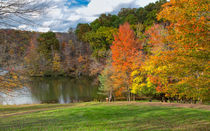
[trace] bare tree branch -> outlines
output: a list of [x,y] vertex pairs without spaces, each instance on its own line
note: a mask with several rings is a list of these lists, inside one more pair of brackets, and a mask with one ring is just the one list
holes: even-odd
[[34,16],[38,16],[45,12],[47,8],[49,8],[52,4],[53,3],[48,0],[0,0],[0,27],[15,27],[18,25],[22,24],[31,25],[35,25],[34,21],[30,19]]

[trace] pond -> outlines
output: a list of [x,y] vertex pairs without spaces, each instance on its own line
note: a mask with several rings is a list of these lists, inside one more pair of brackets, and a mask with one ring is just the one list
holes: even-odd
[[8,94],[0,93],[0,104],[5,105],[9,105],[30,104],[51,103],[58,103],[62,104],[76,102],[82,102],[91,101],[95,99],[97,97],[98,87],[94,82],[94,81],[88,78],[84,78],[74,79],[66,77],[61,77],[53,78],[47,77],[45,78],[36,78],[30,79],[32,80],[26,84],[28,85],[22,88],[18,88],[13,90]]

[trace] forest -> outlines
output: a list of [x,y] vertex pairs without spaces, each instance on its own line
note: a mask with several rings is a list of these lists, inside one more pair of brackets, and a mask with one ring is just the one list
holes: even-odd
[[144,7],[136,8],[123,8],[116,14],[102,14],[95,20],[89,23],[79,23],[75,29],[69,28],[69,31],[65,33],[54,32],[50,31],[45,33],[25,31],[9,29],[0,29],[0,67],[10,72],[6,75],[0,75],[0,89],[6,92],[11,90],[16,87],[24,85],[25,76],[36,77],[52,77],[62,76],[76,78],[82,76],[86,76],[95,78],[99,86],[99,94],[103,96],[103,99],[107,97],[109,101],[118,100],[125,100],[130,101],[142,98],[156,99],[167,102],[177,101],[183,103],[192,103],[210,101],[209,72],[210,47],[208,34],[209,32],[209,4],[207,0],[171,0],[168,2],[165,0],[160,0]]

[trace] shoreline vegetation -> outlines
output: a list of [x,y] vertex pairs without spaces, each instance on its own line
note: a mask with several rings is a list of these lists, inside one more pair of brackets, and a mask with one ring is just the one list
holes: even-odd
[[42,104],[34,105],[4,106],[0,106],[0,128],[2,131],[17,130],[70,130],[135,130],[191,130],[200,130],[204,131],[209,129],[210,125],[210,118],[209,120],[210,110],[209,105],[191,104],[164,103],[156,102],[90,102],[82,103],[74,103],[62,105],[63,104]]

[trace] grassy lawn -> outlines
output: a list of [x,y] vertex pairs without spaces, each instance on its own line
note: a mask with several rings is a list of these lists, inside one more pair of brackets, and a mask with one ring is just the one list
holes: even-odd
[[134,131],[145,130],[149,131],[154,130],[186,130],[193,131],[195,130],[206,131],[210,129],[210,110],[175,107],[152,105],[154,104],[145,104],[141,102],[122,102],[106,103],[91,102],[87,103],[81,103],[62,105],[55,104],[41,105],[19,106],[0,106],[0,131],[9,130],[13,131],[16,130],[36,131],[39,130],[59,131],[63,130],[90,131],[99,131],[122,130],[124,131],[129,130]]

